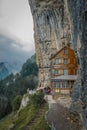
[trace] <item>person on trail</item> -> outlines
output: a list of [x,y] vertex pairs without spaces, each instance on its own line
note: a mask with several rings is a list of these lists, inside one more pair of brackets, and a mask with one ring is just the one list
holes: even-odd
[[47,92],[50,93],[51,91],[51,89],[48,85],[47,90]]
[[48,85],[45,89],[44,87],[44,91],[47,95],[48,94],[51,92],[51,89]]

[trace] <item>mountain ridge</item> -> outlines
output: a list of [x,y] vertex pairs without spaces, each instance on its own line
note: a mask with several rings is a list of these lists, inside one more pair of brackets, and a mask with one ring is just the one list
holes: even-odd
[[34,52],[32,51],[28,51],[23,49],[24,45],[21,41],[17,40],[17,38],[14,39],[10,38],[10,35],[9,37],[4,35],[5,34],[0,34],[0,63],[4,63],[5,68],[8,70],[9,74],[13,73],[15,74],[20,71],[22,66],[26,61]]
[[1,62],[0,65],[0,80],[2,80],[8,76],[9,75],[9,71],[8,70],[4,64],[4,62]]

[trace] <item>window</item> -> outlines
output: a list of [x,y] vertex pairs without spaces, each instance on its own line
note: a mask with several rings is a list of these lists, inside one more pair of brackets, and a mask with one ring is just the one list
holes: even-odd
[[64,88],[68,87],[68,82],[64,81],[62,81],[62,88]]
[[57,82],[57,87],[60,88],[60,81]]
[[58,81],[59,82],[54,81],[53,84],[54,89],[55,88],[59,88],[60,86],[60,82]]
[[68,63],[68,59],[66,57],[64,60],[64,64],[67,64]]
[[68,75],[68,70],[66,69],[64,69],[64,75]]
[[68,81],[67,80],[65,86],[67,89],[68,85]]
[[62,60],[58,58],[54,60],[56,61],[53,63],[57,64],[59,64],[63,61]]
[[62,72],[59,70],[55,70],[54,73],[56,75],[58,75]]
[[53,86],[55,89],[56,85],[56,82],[53,82]]
[[68,54],[68,51],[65,47],[64,52],[64,54]]
[[59,64],[59,59],[56,59],[55,62],[55,64]]
[[59,71],[57,70],[55,70],[55,75],[58,75],[59,73]]
[[69,86],[71,89],[72,85],[71,81],[69,81],[69,82]]
[[65,88],[65,82],[62,82],[62,88]]

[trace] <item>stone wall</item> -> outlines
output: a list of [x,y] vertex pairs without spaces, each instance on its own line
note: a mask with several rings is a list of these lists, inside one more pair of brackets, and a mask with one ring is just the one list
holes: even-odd
[[81,107],[82,108],[80,112],[77,111],[79,110],[73,109],[73,110],[80,114],[80,116],[83,122],[84,129],[86,130],[87,128],[87,0],[29,0],[29,2],[31,9],[33,17],[34,25],[34,33],[36,50],[37,62],[39,69],[39,88],[41,85],[41,87],[49,85],[50,73],[50,63],[49,59],[53,53],[56,53],[59,49],[65,45],[68,45],[72,47],[75,51],[75,52],[77,59],[79,59],[80,62],[79,67],[79,74],[78,81],[75,83],[72,94],[73,102],[78,102],[78,100]]

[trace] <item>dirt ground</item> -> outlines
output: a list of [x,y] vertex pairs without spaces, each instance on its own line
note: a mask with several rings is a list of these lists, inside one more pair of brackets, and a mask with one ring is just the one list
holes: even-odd
[[78,115],[76,114],[78,113],[71,113],[69,108],[71,103],[71,101],[70,97],[61,97],[57,100],[56,101],[56,102],[53,100],[51,96],[48,96],[48,102],[50,103],[50,107],[46,117],[49,125],[56,129],[52,129],[55,130],[81,130],[81,124],[78,122],[80,122],[79,119],[80,119]]

